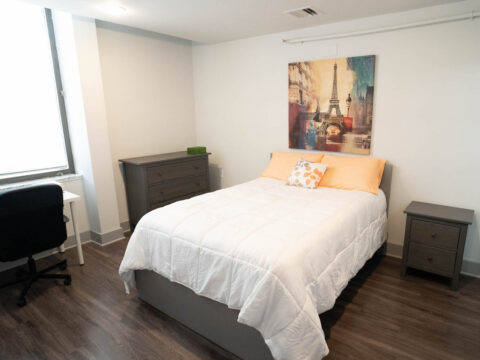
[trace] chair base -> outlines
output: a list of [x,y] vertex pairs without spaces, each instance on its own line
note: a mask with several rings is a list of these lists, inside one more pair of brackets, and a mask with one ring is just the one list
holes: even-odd
[[28,263],[29,271],[21,269],[16,273],[20,278],[16,280],[0,286],[0,288],[9,286],[20,283],[26,282],[17,302],[18,307],[22,307],[26,305],[26,300],[25,296],[33,283],[40,279],[64,279],[64,285],[69,286],[71,283],[71,274],[46,274],[50,271],[57,268],[64,271],[67,267],[67,261],[65,260],[59,262],[47,268],[37,272],[35,260],[30,256],[28,259]]

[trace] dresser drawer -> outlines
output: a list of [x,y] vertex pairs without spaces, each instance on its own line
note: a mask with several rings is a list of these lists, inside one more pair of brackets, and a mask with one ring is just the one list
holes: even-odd
[[456,226],[416,219],[412,219],[411,225],[410,238],[411,241],[422,244],[456,251],[458,244],[460,232],[460,228]]
[[147,180],[149,184],[153,184],[167,180],[186,177],[193,176],[197,176],[206,174],[207,170],[207,161],[204,159],[200,159],[196,160],[186,161],[169,164],[154,166],[147,168]]
[[160,202],[203,191],[206,191],[208,187],[207,180],[207,176],[198,176],[200,177],[195,177],[179,179],[177,181],[168,183],[161,183],[150,186],[148,190],[149,192],[149,198],[151,203],[155,203]]
[[454,270],[456,256],[456,252],[432,247],[422,245],[415,243],[410,243],[408,253],[408,259],[407,264],[408,266],[436,273],[441,275],[450,276],[453,274]]

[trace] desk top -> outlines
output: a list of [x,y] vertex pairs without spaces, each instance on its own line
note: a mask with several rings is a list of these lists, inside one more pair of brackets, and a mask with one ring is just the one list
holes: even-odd
[[[64,204],[65,204],[77,201],[80,199],[80,196],[74,193],[69,192],[64,190],[63,193],[63,200]],[[14,189],[17,189],[12,187],[13,188],[4,189],[0,188],[0,194],[7,191]],[[20,186],[17,188],[21,188]]]
[[63,191],[63,199],[64,203],[67,203],[74,202],[80,199],[80,196],[76,194],[67,191]]

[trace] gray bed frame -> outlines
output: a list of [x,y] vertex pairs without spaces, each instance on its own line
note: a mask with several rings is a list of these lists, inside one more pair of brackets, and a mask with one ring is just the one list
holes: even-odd
[[[141,299],[208,339],[242,359],[257,360],[273,359],[269,349],[260,333],[255,329],[237,322],[239,310],[229,309],[226,305],[196,294],[185,286],[175,283],[152,271],[138,270],[135,273],[138,295]],[[388,208],[392,171],[392,164],[386,163],[380,187],[383,191],[387,199],[387,212]],[[385,253],[385,246],[381,246],[378,252]]]

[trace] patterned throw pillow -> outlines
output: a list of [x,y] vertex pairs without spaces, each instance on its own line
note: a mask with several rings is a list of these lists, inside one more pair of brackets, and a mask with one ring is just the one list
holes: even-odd
[[325,172],[327,168],[327,164],[317,163],[312,162],[299,158],[298,161],[289,178],[288,177],[287,185],[298,186],[313,189],[319,187],[320,181]]

